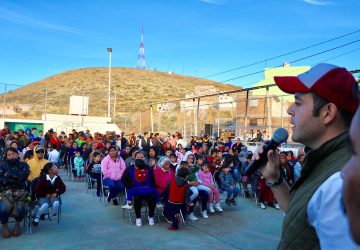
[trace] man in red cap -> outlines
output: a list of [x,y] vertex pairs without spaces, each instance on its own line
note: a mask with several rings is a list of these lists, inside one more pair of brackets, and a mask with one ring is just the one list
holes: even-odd
[[[305,145],[306,157],[300,177],[290,189],[279,170],[279,158],[277,152],[270,150],[267,154],[268,162],[261,169],[263,175],[266,179],[281,207],[286,213],[283,224],[283,230],[281,240],[277,249],[356,249],[355,243],[351,239],[348,228],[348,222],[341,205],[341,193],[343,182],[340,176],[340,170],[351,157],[352,147],[348,141],[350,124],[359,102],[358,96],[359,90],[357,83],[351,73],[344,68],[328,64],[318,64],[306,72],[297,76],[281,77],[274,77],[275,82],[282,91],[295,94],[295,102],[289,107],[287,112],[291,116],[292,132],[292,139]],[[253,159],[258,159],[263,150],[264,144],[262,144],[254,155]]]

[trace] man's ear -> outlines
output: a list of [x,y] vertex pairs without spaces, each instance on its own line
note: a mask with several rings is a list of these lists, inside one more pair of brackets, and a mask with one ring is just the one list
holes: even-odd
[[335,104],[331,103],[327,103],[321,110],[320,115],[323,119],[324,125],[328,125],[329,124],[335,119],[338,109]]

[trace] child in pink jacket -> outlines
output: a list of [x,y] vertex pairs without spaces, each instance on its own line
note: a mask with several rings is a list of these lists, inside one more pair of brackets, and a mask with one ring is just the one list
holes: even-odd
[[[210,169],[207,163],[205,163],[202,167],[198,174],[198,177],[202,184],[203,185],[208,187],[212,190],[211,191],[209,195],[209,210],[212,214],[213,213],[217,210],[218,212],[222,212],[223,211],[220,205],[220,194],[218,189],[216,187],[215,189],[213,177],[210,171]],[[215,194],[215,201],[216,203],[214,207],[213,203],[213,197]]]

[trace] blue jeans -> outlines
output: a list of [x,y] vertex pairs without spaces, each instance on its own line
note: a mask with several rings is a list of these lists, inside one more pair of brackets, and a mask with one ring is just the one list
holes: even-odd
[[7,224],[10,216],[12,216],[14,217],[16,221],[22,221],[25,215],[25,209],[23,206],[19,205],[13,205],[8,202],[4,200],[0,200],[0,216],[1,224]]
[[109,187],[109,196],[110,198],[114,198],[122,191],[123,187],[124,187],[122,182],[120,181],[122,180],[115,180],[117,181],[107,178],[103,180],[103,183],[104,185]]
[[235,189],[231,189],[230,187],[222,187],[222,190],[227,192],[227,199],[234,198],[236,198],[239,192],[239,189],[236,187],[233,188]]
[[237,166],[235,166],[232,170],[232,175],[235,180],[238,181],[240,180],[241,176],[239,172],[239,170]]

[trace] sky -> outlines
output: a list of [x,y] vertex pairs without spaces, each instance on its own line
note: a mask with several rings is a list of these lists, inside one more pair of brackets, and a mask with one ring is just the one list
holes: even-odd
[[[109,63],[108,47],[112,48],[112,67],[136,67],[142,28],[142,24],[144,28],[145,56],[148,69],[169,72],[210,79],[243,87],[248,87],[263,78],[262,70],[266,67],[276,67],[290,61],[292,66],[312,65],[323,62],[344,66],[350,70],[360,69],[359,59],[360,51],[360,1],[356,0],[163,0],[109,0],[105,1],[89,0],[59,0],[55,1],[41,0],[0,0],[0,83],[10,84],[7,89],[28,84],[65,71],[90,67],[108,67]],[[345,36],[309,49],[271,60],[271,58],[339,37]],[[256,62],[261,63],[222,74],[218,73],[241,67]]]

